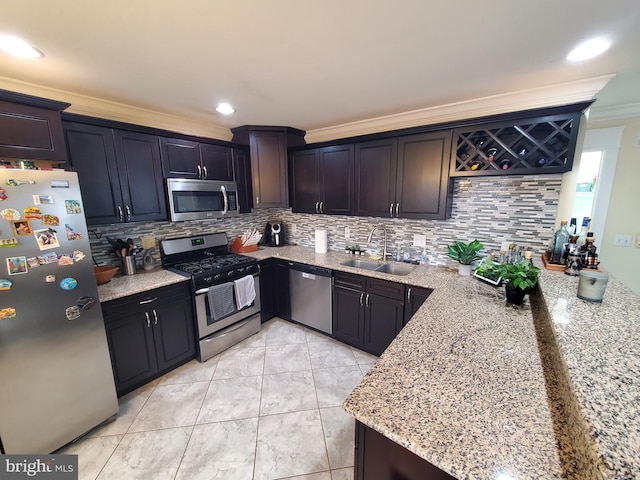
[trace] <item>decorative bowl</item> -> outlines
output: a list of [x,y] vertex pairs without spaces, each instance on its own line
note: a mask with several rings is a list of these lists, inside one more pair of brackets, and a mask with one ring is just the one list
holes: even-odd
[[95,266],[94,269],[97,284],[101,285],[109,282],[118,270],[118,267],[110,266]]

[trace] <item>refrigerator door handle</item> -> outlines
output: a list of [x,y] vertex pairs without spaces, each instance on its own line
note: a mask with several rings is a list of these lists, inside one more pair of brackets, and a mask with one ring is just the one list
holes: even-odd
[[145,314],[147,323],[147,327],[150,327],[151,326],[150,322],[150,318],[148,312],[145,311]]

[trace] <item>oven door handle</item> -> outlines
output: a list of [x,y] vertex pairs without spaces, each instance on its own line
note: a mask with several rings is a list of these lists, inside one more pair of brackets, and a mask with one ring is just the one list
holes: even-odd
[[[195,295],[199,295],[208,293],[210,287],[206,287],[195,291]],[[254,278],[254,279],[259,275],[252,275]]]
[[224,202],[224,206],[222,214],[224,215],[227,213],[228,209],[228,199],[225,186],[223,184],[220,188],[220,189],[222,193]]

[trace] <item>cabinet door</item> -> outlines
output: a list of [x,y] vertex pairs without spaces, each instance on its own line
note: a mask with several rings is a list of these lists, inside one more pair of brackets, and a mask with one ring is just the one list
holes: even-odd
[[318,150],[318,178],[319,198],[321,203],[320,208],[321,213],[330,214],[340,214],[347,215],[353,213],[353,195],[354,145],[341,145],[339,146],[325,147]]
[[151,308],[151,312],[158,367],[160,373],[183,363],[195,357],[196,353],[196,342],[194,330],[194,320],[193,307],[190,293],[187,288],[184,292],[179,291],[171,295],[163,295],[162,302]]
[[290,296],[289,281],[289,267],[287,262],[276,260],[274,263],[274,297],[275,315],[286,320],[291,320]]
[[251,131],[250,136],[250,146],[252,181],[255,208],[272,208],[277,207],[284,208],[288,207],[288,180],[286,150],[286,132],[260,131]]
[[238,195],[239,209],[241,213],[251,213],[251,209],[253,205],[252,182],[251,178],[250,157],[248,150],[238,149],[233,149],[233,162],[235,175],[238,191]]
[[200,154],[202,169],[202,179],[225,181],[234,181],[233,160],[232,149],[228,147],[201,143],[200,146]]
[[106,332],[116,387],[119,396],[123,395],[155,375],[158,368],[151,322],[151,318],[147,319],[144,310],[133,307],[118,308],[122,303],[115,300],[107,303],[112,304],[114,308],[107,305],[103,305]]
[[163,170],[165,178],[177,177],[188,178],[199,178],[201,165],[199,143],[187,140],[161,137],[160,139]]
[[403,325],[405,325],[422,305],[433,291],[432,289],[424,288],[423,287],[407,286],[407,292],[405,301],[405,305]]
[[88,224],[99,224],[118,223],[124,220],[124,209],[117,167],[116,155],[112,130],[108,128],[71,122],[63,123],[71,169],[78,174],[83,200],[86,219]]
[[375,141],[355,144],[355,197],[354,214],[360,216],[376,216],[388,217],[395,214],[396,165],[397,161],[397,139],[386,139]]
[[445,219],[447,212],[448,175],[452,130],[447,131],[400,137],[398,145],[398,160],[396,190],[396,202],[399,206],[397,216],[407,218],[430,219]]
[[359,348],[363,348],[364,330],[364,298],[366,294],[362,291],[355,290],[338,286],[334,286],[333,293],[333,313],[332,317],[333,325],[333,334],[336,339],[340,341]]
[[380,356],[393,340],[401,329],[403,324],[404,302],[374,294],[367,293],[365,296],[365,303],[364,342],[363,349],[373,355]]
[[291,188],[291,201],[292,211],[298,213],[319,213],[319,202],[320,200],[318,188],[318,149],[304,151],[299,151],[292,154],[290,166],[292,187]]
[[260,275],[259,279],[260,285],[261,315],[261,322],[263,323],[269,320],[275,316],[276,308],[274,299],[276,287],[274,261],[270,259],[259,261],[260,271]]
[[125,221],[158,221],[167,219],[166,197],[164,189],[158,136],[126,131],[115,130],[114,135],[118,165],[118,169],[124,207]]

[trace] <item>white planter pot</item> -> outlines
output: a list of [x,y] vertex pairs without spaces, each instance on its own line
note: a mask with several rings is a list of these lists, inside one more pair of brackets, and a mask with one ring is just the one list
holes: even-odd
[[465,276],[469,276],[471,275],[472,265],[466,265],[460,264],[459,267],[459,275]]

